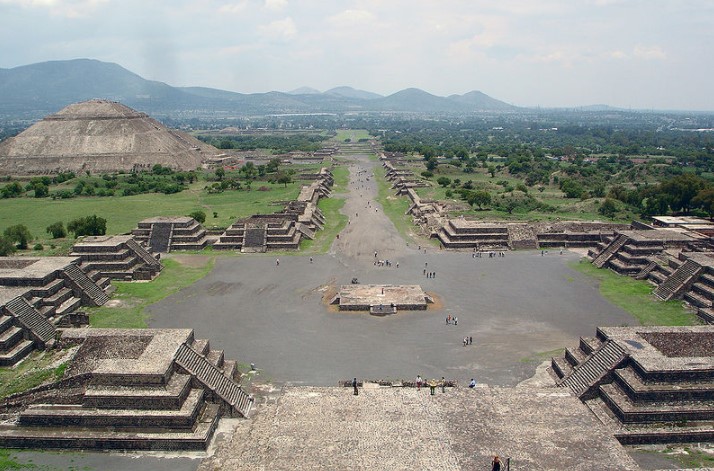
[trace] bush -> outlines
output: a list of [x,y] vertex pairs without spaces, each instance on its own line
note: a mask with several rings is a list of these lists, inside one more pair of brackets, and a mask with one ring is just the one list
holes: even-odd
[[97,236],[106,234],[106,219],[93,215],[73,220],[68,223],[67,228],[68,231],[74,233],[76,237],[87,235]]
[[12,241],[8,238],[0,235],[0,256],[7,256],[15,252],[16,248]]
[[44,248],[42,244],[40,243],[38,243],[33,246],[33,250],[38,251],[42,251]]
[[421,176],[425,178],[430,178],[434,176],[434,173],[430,171],[426,170],[428,171],[423,171],[421,172]]
[[12,242],[16,243],[19,249],[28,249],[28,242],[33,238],[28,228],[24,225],[21,224],[8,227],[4,232],[5,237],[9,239]]
[[50,225],[46,228],[46,232],[52,235],[53,240],[54,239],[62,238],[66,237],[67,233],[61,220]]
[[191,212],[188,216],[193,218],[194,219],[198,222],[202,224],[204,223],[206,219],[206,215],[204,211],[198,210]]

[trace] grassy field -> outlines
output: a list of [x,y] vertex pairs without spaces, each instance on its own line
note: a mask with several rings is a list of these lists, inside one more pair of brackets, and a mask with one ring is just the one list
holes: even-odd
[[104,306],[86,309],[90,316],[90,325],[94,327],[117,328],[147,328],[149,318],[143,309],[192,284],[205,276],[212,270],[214,263],[214,256],[197,256],[180,256],[176,258],[167,258],[162,260],[164,268],[159,276],[150,282],[113,282],[116,290],[112,297],[112,307]]
[[359,129],[351,129],[343,130],[345,129],[336,130],[337,134],[333,139],[339,142],[343,142],[347,139],[351,139],[354,143],[355,142],[361,139],[369,139],[370,136],[367,130]]
[[684,326],[698,324],[698,319],[694,313],[686,309],[681,301],[674,300],[665,302],[656,300],[652,294],[652,286],[644,280],[639,280],[626,276],[622,276],[606,269],[599,269],[584,259],[570,264],[571,268],[596,279],[600,282],[600,293],[611,302],[629,313],[639,321],[641,325]]

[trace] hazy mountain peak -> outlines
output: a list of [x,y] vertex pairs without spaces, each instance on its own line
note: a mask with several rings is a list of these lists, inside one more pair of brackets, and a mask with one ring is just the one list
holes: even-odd
[[304,86],[288,92],[285,92],[290,95],[307,95],[320,94],[322,93],[318,90],[310,87]]

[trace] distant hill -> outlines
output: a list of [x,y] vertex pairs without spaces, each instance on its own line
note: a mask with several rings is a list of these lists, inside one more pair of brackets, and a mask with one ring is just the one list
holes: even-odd
[[324,94],[331,95],[342,96],[340,97],[359,99],[366,100],[370,100],[378,98],[382,98],[382,95],[362,90],[356,89],[346,86],[342,86],[333,88],[324,92]]
[[177,114],[190,112],[194,115],[209,115],[216,112],[229,112],[238,115],[261,115],[265,114],[364,111],[393,111],[417,113],[466,113],[486,110],[493,111],[506,111],[514,107],[476,91],[448,97],[439,97],[415,88],[406,89],[385,97],[374,93],[345,86],[333,88],[322,93],[309,87],[302,87],[288,93],[276,92],[245,94],[203,87],[173,87],[162,82],[147,80],[117,64],[88,59],[45,62],[0,70],[0,117],[37,119],[58,111],[68,105],[97,98],[116,101],[135,109],[151,114]]

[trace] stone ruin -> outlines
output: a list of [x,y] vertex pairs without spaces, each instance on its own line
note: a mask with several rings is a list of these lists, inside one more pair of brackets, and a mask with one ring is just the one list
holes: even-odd
[[57,327],[70,324],[87,324],[87,318],[76,311],[83,306],[100,306],[110,299],[107,294],[111,287],[109,278],[103,276],[98,272],[87,273],[79,266],[80,260],[76,257],[54,257],[40,258],[18,257],[2,257],[0,261],[0,366],[11,366],[19,362],[35,349],[43,349],[53,344]]
[[213,249],[226,250],[239,250],[244,253],[257,252],[264,252],[274,250],[298,249],[301,238],[314,239],[315,233],[324,227],[325,219],[317,204],[321,197],[329,197],[333,179],[331,172],[324,167],[317,175],[318,179],[309,185],[303,186],[296,201],[287,202],[282,211],[266,215],[254,215],[248,218],[238,220],[223,233],[213,245]]
[[224,416],[248,416],[254,401],[240,386],[236,362],[224,359],[222,350],[211,350],[208,340],[196,340],[191,329],[69,329],[61,332],[58,343],[63,347],[76,346],[63,377],[57,381],[7,397],[5,404],[6,412],[13,414],[14,422],[0,425],[0,447],[48,449],[55,448],[145,450],[206,450],[220,418]]
[[0,174],[18,175],[39,174],[54,174],[67,171],[99,173],[112,172],[129,172],[150,168],[157,164],[177,170],[195,170],[210,156],[217,154],[218,150],[185,133],[169,129],[157,121],[120,103],[104,100],[92,100],[70,105],[36,123],[18,135],[0,143]]
[[551,368],[558,386],[568,389],[585,403],[605,426],[609,427],[617,439],[623,444],[710,442],[714,439],[714,326],[668,327],[640,326],[636,327],[599,327],[594,338],[581,337],[578,348],[566,348],[564,357],[552,358]]
[[429,303],[433,303],[433,299],[425,293],[419,285],[392,285],[388,284],[380,285],[373,284],[367,285],[353,284],[351,285],[342,285],[339,291],[329,303],[333,305],[338,305],[340,311],[369,311],[373,315],[382,316],[395,313],[399,310],[426,310]]
[[137,228],[131,231],[135,239],[148,247],[150,252],[159,253],[167,253],[173,250],[201,250],[208,245],[207,230],[192,217],[171,217],[159,216],[140,221]]
[[645,279],[655,286],[653,293],[660,300],[681,299],[690,304],[696,311],[698,316],[705,322],[714,323],[714,250],[709,241],[709,237],[693,231],[678,229],[649,229],[619,231],[589,252],[593,265],[599,268],[609,268],[620,274],[633,276],[638,279]]
[[87,236],[73,246],[71,255],[80,258],[80,266],[86,273],[98,272],[104,278],[127,281],[138,280],[151,280],[157,276],[163,267],[157,258],[152,255],[138,242],[131,235],[121,235],[117,236]]
[[497,221],[489,222],[468,220],[463,217],[449,219],[447,205],[442,202],[422,199],[414,189],[429,186],[427,182],[415,176],[411,171],[395,167],[394,162],[400,159],[384,157],[383,162],[387,179],[393,183],[392,188],[397,189],[397,195],[405,195],[411,203],[407,213],[412,215],[414,224],[420,227],[423,233],[439,240],[442,246],[449,249],[502,250],[594,247],[611,236],[618,230],[629,229],[631,225],[595,222],[578,222],[574,221],[554,222],[512,223]]

